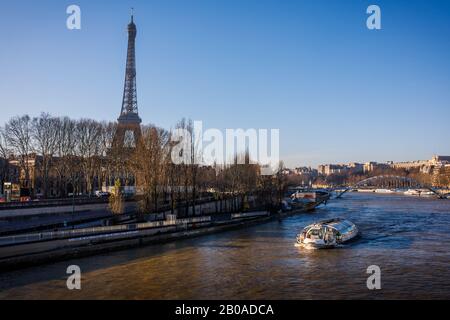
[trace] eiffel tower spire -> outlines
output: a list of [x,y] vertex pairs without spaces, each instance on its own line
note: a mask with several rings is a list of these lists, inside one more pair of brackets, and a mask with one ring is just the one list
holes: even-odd
[[128,25],[128,46],[126,68],[124,88],[123,96],[121,113],[119,119],[118,118],[119,123],[128,124],[140,124],[141,120],[138,114],[137,92],[136,85],[136,70],[135,47],[135,42],[137,33],[137,29],[134,20],[134,13],[132,10],[131,17],[131,21]]

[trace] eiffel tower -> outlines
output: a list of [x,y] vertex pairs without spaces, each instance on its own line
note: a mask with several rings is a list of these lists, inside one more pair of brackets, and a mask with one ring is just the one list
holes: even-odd
[[131,21],[128,25],[128,46],[126,68],[122,107],[120,115],[118,119],[118,125],[114,141],[114,146],[121,148],[130,148],[134,147],[141,136],[141,129],[140,125],[142,121],[138,114],[137,92],[136,85],[136,70],[135,47],[135,42],[137,33],[137,29],[134,20],[134,15],[132,11],[131,17]]

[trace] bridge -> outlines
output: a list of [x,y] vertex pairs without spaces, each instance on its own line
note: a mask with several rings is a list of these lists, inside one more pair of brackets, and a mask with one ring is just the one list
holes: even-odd
[[373,186],[392,188],[405,187],[426,189],[434,193],[438,198],[442,199],[446,199],[448,194],[443,194],[439,192],[431,187],[424,185],[416,180],[408,177],[391,175],[381,175],[367,178],[358,182],[354,185],[346,188],[337,195],[336,198],[340,198],[346,193],[356,188],[364,186],[364,187]]

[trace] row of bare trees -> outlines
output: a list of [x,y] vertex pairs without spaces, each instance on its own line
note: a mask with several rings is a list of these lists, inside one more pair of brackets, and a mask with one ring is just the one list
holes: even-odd
[[[171,133],[163,129],[150,126],[143,128],[141,138],[130,160],[128,165],[136,177],[138,186],[142,189],[141,211],[146,212],[158,211],[161,205],[169,206],[172,212],[178,212],[182,211],[184,215],[198,215],[196,203],[205,195],[212,196],[216,199],[217,211],[223,211],[226,203],[232,205],[226,209],[236,211],[245,209],[249,197],[257,197],[261,205],[280,200],[280,195],[285,191],[284,177],[280,175],[272,176],[260,176],[260,166],[251,163],[248,154],[236,155],[234,161],[225,165],[201,166],[195,163],[200,151],[195,149],[196,144],[192,141],[188,144],[189,150],[181,150],[191,155],[182,164],[173,164],[171,156],[172,150]],[[176,129],[185,129],[191,133],[191,139],[194,139],[192,122],[184,119],[177,124]]]
[[[154,212],[167,207],[179,213],[181,208],[185,215],[198,213],[196,203],[204,197],[213,195],[217,199],[218,212],[227,203],[235,203],[234,210],[244,209],[249,197],[258,197],[265,204],[279,201],[285,187],[282,175],[268,176],[260,176],[260,166],[251,163],[247,155],[236,155],[235,161],[227,165],[203,167],[196,164],[197,151],[194,143],[190,143],[192,150],[183,150],[192,156],[181,164],[173,164],[171,157],[173,145],[170,131],[150,125],[142,127],[142,134],[136,141],[135,147],[125,149],[117,147],[113,142],[118,127],[115,123],[99,122],[89,119],[73,120],[66,117],[56,117],[43,113],[39,117],[31,118],[27,116],[12,118],[0,130],[0,156],[21,169],[20,182],[23,188],[39,187],[44,198],[49,196],[50,185],[60,188],[56,196],[66,197],[69,192],[91,194],[103,185],[116,186],[136,185],[139,195],[141,212]],[[175,126],[193,132],[193,123],[184,119]],[[4,174],[4,181],[12,178]],[[30,164],[31,159],[35,160],[37,164]],[[121,194],[115,194],[115,200]],[[246,157],[244,161],[238,157]],[[39,184],[35,179],[39,176]]]
[[[116,128],[114,123],[99,122],[89,119],[73,120],[66,117],[54,117],[44,112],[38,117],[31,118],[27,115],[10,119],[0,130],[0,157],[8,160],[3,168],[5,172],[4,179],[15,179],[8,175],[11,163],[17,164],[20,174],[17,181],[25,188],[31,188],[38,183],[44,197],[48,197],[50,180],[59,187],[59,196],[66,196],[70,184],[73,193],[75,188],[79,192],[93,193],[94,182],[99,183],[104,176],[104,159],[111,144]],[[35,180],[39,177],[39,183]]]

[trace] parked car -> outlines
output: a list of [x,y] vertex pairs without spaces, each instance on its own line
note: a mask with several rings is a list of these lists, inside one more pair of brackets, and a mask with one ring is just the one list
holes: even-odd
[[111,195],[110,194],[109,192],[106,192],[98,190],[99,191],[95,191],[95,196],[99,198],[107,198]]

